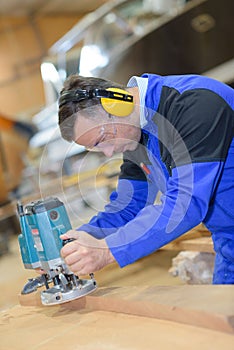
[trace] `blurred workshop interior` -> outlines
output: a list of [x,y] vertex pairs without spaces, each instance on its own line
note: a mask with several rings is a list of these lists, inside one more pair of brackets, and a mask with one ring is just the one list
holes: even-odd
[[[122,158],[121,153],[107,159],[103,154],[87,152],[84,147],[62,140],[57,123],[58,97],[64,81],[73,72],[81,75],[102,77],[126,84],[132,75],[140,75],[146,72],[154,72],[162,75],[195,73],[212,77],[234,87],[233,0],[127,0],[85,0],[2,0],[0,8],[0,211],[0,259],[1,285],[0,310],[17,304],[17,296],[27,279],[34,276],[34,271],[23,269],[18,242],[20,228],[16,208],[18,202],[25,204],[51,196],[59,198],[65,205],[74,228],[87,221],[97,212],[103,209],[116,185]],[[120,269],[115,264],[95,274],[100,286],[162,285],[211,284],[213,260],[214,255],[209,231],[201,224],[172,244],[169,244],[153,254],[124,269]]]

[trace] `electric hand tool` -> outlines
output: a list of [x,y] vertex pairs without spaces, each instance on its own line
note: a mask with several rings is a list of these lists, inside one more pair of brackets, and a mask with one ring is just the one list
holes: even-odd
[[18,237],[23,264],[26,269],[41,269],[45,272],[38,277],[30,279],[23,289],[21,293],[26,294],[36,291],[40,287],[45,286],[46,289],[41,292],[41,300],[43,305],[51,305],[63,303],[87,295],[96,289],[97,285],[93,274],[90,274],[90,279],[81,279],[71,272],[60,255],[60,251],[64,244],[69,243],[70,239],[64,241],[60,239],[60,235],[65,233],[72,228],[69,218],[63,203],[57,198],[50,198],[34,202],[24,206],[20,203],[16,204],[21,228],[21,233]]

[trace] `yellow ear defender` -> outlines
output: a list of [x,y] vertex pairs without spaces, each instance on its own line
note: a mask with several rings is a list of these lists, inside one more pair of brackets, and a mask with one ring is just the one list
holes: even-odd
[[74,102],[78,103],[84,100],[95,98],[97,97],[100,98],[101,104],[104,110],[109,114],[119,117],[125,117],[131,114],[134,108],[133,96],[126,91],[122,89],[118,88],[106,88],[108,89],[103,89],[83,90],[79,89],[75,90],[67,90],[62,92],[59,99],[59,107],[61,107],[69,102]]
[[127,91],[117,88],[107,88],[106,90],[112,94],[108,97],[101,97],[101,102],[102,106],[106,112],[112,115],[119,117],[125,117],[131,114],[133,110],[134,107],[133,96],[128,93]]

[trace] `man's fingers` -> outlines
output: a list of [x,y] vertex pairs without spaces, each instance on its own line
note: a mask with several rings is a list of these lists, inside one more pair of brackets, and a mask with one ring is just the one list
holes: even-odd
[[65,257],[64,256],[65,263],[69,266],[70,266],[77,262],[81,260],[81,258],[77,250],[74,250],[73,252],[69,254]]
[[64,260],[67,265],[72,272],[77,275],[85,275],[91,272],[93,272],[89,269],[92,267],[92,262],[90,258],[87,254],[79,254],[78,250],[77,252],[76,250],[75,252],[67,256]]
[[78,252],[79,250],[79,246],[80,246],[78,242],[79,241],[74,240],[74,241],[68,243],[64,246],[63,247],[60,252],[62,257],[62,258],[66,258],[69,255],[75,252]]
[[104,239],[103,240],[99,240],[91,236],[84,231],[80,231],[70,230],[65,235],[61,235],[61,239],[65,239],[68,240],[72,238],[76,240],[66,243],[61,250],[61,255],[68,267],[70,271],[79,276],[82,275],[86,275],[99,270],[106,265],[111,263],[115,261],[115,260],[108,247]]
[[68,231],[64,234],[63,234],[59,237],[63,240],[73,238],[73,239],[77,239],[79,238],[79,234],[78,231],[74,230],[70,230]]
[[83,260],[79,260],[81,261],[78,261],[71,265],[68,265],[69,269],[75,274],[79,276],[81,275],[85,275],[89,273],[89,270],[87,270],[87,265],[83,263]]

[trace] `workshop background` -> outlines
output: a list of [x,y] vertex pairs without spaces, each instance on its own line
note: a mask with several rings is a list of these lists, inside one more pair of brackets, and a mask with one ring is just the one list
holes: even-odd
[[[79,1],[73,0],[0,0],[0,221],[0,310],[17,304],[17,297],[28,278],[35,276],[33,271],[25,270],[21,261],[17,239],[20,229],[16,212],[16,203],[20,200],[23,204],[50,196],[59,197],[64,203],[68,211],[73,227],[85,222],[108,202],[108,197],[115,186],[121,162],[121,154],[108,159],[101,155],[87,153],[81,146],[68,144],[61,139],[57,125],[57,98],[63,82],[67,75],[76,72],[85,75],[103,76],[126,84],[130,76],[150,72],[161,74],[172,74],[195,73],[214,77],[234,87],[233,0],[192,0],[188,1],[176,0],[114,1],[94,0]],[[144,285],[207,284],[211,283],[213,260],[213,250],[209,232],[200,225],[172,244],[126,268],[121,271],[115,264],[96,274],[96,278],[100,286]]]

